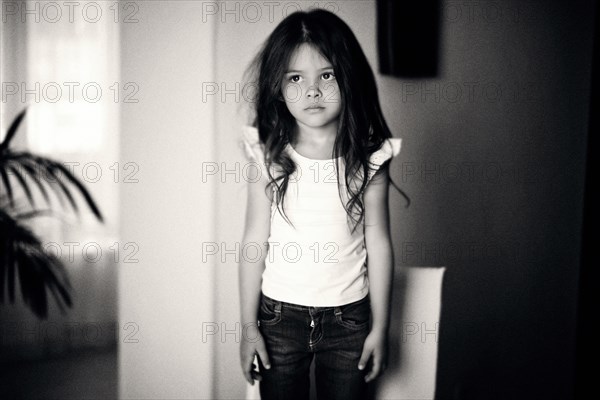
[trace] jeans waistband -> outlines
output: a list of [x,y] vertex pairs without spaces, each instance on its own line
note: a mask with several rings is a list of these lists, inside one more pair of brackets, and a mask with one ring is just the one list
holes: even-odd
[[348,304],[337,306],[308,306],[291,303],[278,300],[269,297],[263,293],[261,293],[265,300],[275,306],[285,307],[291,309],[299,311],[307,311],[305,312],[314,311],[318,311],[335,310],[336,313],[338,313],[340,308],[350,305],[363,303],[364,302],[369,301],[369,293],[364,298]]

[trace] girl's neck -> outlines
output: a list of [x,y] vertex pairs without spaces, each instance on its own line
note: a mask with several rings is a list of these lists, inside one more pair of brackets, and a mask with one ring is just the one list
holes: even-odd
[[325,127],[315,128],[297,125],[296,127],[295,144],[304,145],[317,148],[324,147],[331,147],[333,144],[337,135],[337,124],[331,124]]
[[330,127],[314,128],[297,126],[296,129],[295,139],[292,144],[296,151],[305,157],[312,159],[330,159],[332,156],[334,143],[337,133],[337,126],[332,126]]

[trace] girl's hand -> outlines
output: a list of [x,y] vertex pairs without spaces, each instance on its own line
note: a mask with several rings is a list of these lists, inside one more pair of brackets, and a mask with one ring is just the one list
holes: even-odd
[[365,340],[361,357],[359,363],[358,368],[362,370],[366,367],[370,357],[372,360],[371,369],[365,377],[367,383],[375,379],[383,373],[387,366],[387,331],[372,330]]
[[256,353],[267,370],[270,369],[270,363],[265,344],[262,336],[257,328],[253,329],[248,328],[245,332],[252,331],[252,334],[242,334],[242,337],[240,345],[240,355],[242,370],[246,380],[252,385],[254,385],[254,380],[262,381],[262,377],[258,371],[254,359]]

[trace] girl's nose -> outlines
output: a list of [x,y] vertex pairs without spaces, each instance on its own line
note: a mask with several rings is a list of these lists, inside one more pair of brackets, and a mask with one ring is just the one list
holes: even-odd
[[316,98],[322,95],[322,94],[318,85],[319,84],[314,84],[308,88],[307,92],[307,96],[310,98]]

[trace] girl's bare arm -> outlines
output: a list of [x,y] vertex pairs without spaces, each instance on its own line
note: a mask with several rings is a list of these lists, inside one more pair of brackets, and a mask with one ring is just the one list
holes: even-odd
[[[265,191],[268,180],[264,166],[262,166],[260,181],[247,183],[248,190],[245,228],[241,248],[239,271],[240,303],[242,327],[250,323],[256,323],[260,297],[261,284],[268,248],[267,242],[270,232],[270,219],[272,191]],[[255,249],[259,249],[258,258],[254,253]],[[245,253],[249,256],[244,258]]]
[[393,274],[393,256],[389,229],[388,190],[389,178],[388,163],[380,168],[368,185],[363,198],[365,207],[365,241],[367,249],[369,288],[373,321],[371,330],[365,341],[358,368],[364,370],[368,361],[372,360],[372,365],[365,377],[366,382],[374,381],[387,367],[387,338],[389,326],[391,293]]
[[373,318],[373,325],[372,330],[387,331],[389,326],[390,305],[393,274],[393,256],[390,231],[388,198],[389,188],[389,162],[380,168],[368,185],[364,195],[365,211],[365,240],[368,257],[369,290],[371,298]]

